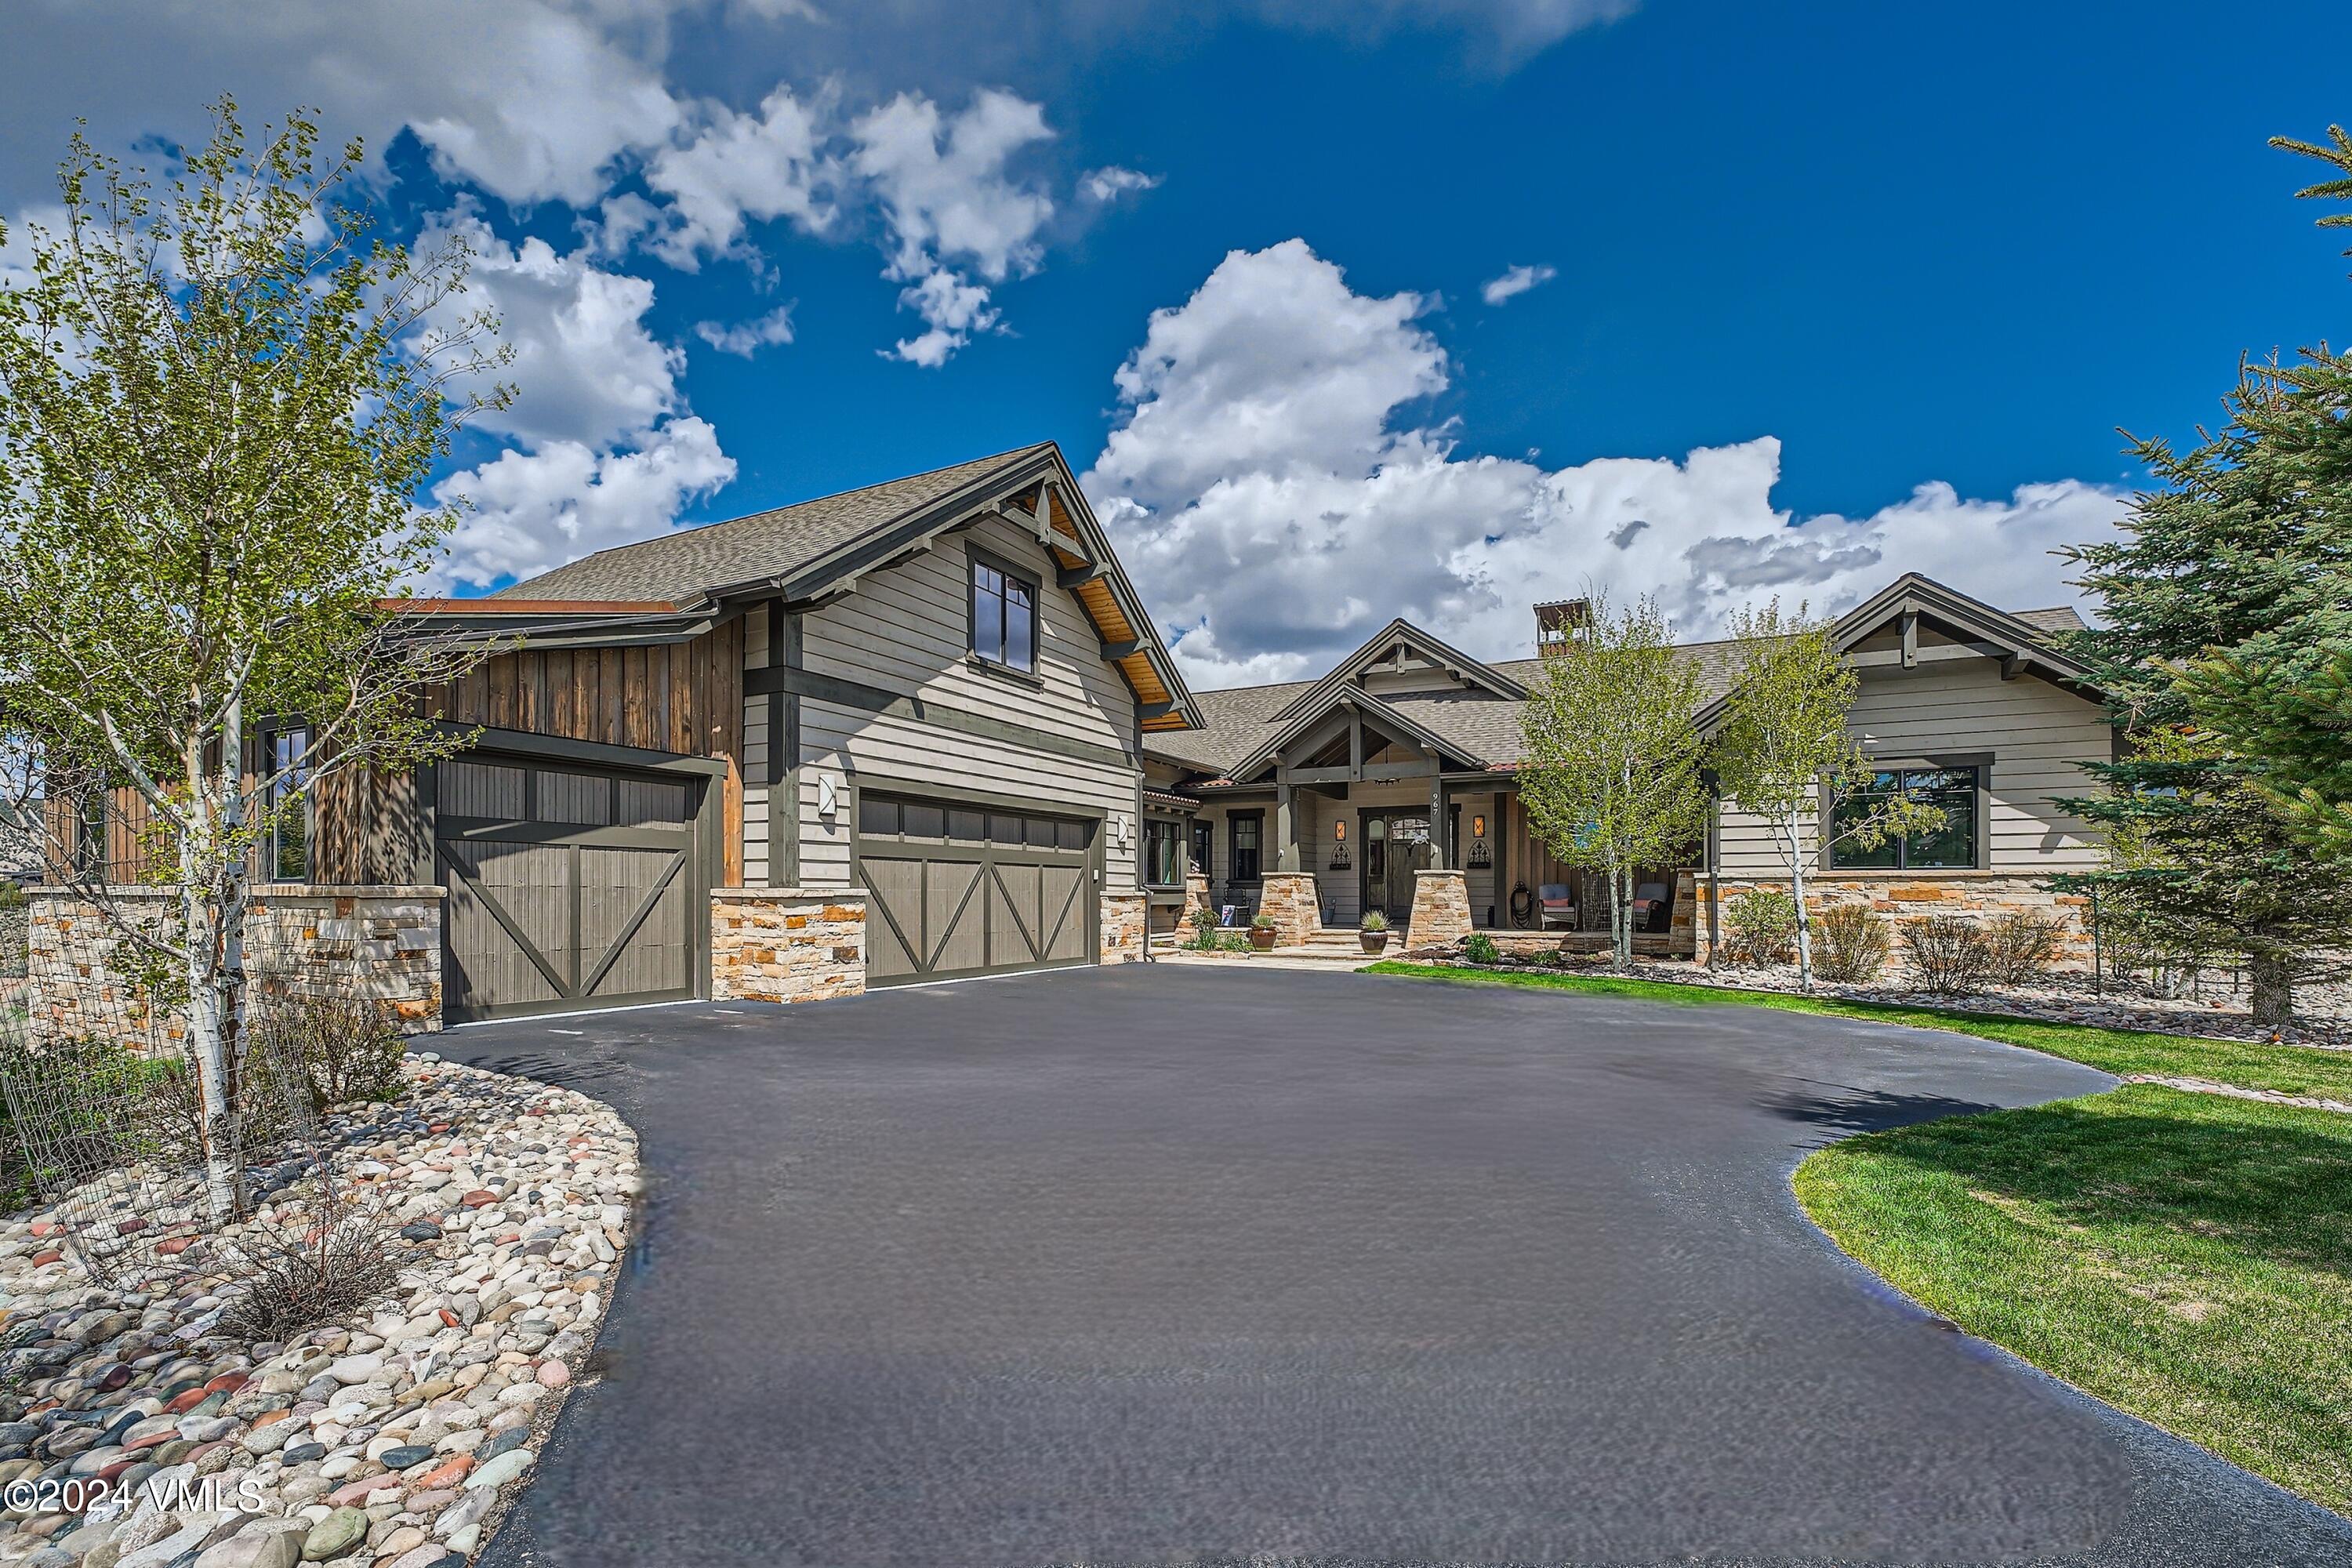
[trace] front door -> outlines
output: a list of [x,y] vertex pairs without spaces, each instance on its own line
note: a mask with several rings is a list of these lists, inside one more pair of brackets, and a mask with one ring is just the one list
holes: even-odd
[[1415,889],[1415,873],[1431,866],[1428,815],[1391,815],[1383,819],[1385,849],[1382,885],[1370,890],[1394,923],[1401,926],[1410,918]]

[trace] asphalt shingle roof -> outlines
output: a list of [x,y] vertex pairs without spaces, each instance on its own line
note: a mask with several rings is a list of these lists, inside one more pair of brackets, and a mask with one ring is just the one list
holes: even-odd
[[[1206,773],[1220,774],[1241,761],[1282,726],[1268,721],[1316,681],[1308,680],[1195,693],[1207,728],[1150,736],[1146,749]],[[1439,738],[1454,742],[1469,753],[1496,763],[1516,763],[1524,753],[1520,732],[1521,702],[1498,699],[1434,695],[1384,699],[1385,705]],[[1729,691],[1739,670],[1738,641],[1727,639],[1678,645],[1675,652],[1699,665],[1699,708],[1704,708]],[[2080,628],[2085,624],[2072,607],[2010,612],[2016,618],[2048,635]],[[1541,658],[1494,662],[1493,669],[1531,689],[1543,680]]]
[[527,600],[604,600],[692,603],[707,590],[771,576],[783,577],[835,549],[1006,467],[1037,454],[1050,444],[1039,444],[935,470],[603,551],[502,590],[491,597]]

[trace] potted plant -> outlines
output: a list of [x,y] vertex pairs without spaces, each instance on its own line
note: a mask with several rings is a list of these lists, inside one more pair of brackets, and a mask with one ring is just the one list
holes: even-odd
[[1364,913],[1360,923],[1360,941],[1364,953],[1377,955],[1383,951],[1389,939],[1390,922],[1385,913],[1378,910],[1370,910]]
[[1252,946],[1258,952],[1271,951],[1276,945],[1276,930],[1274,918],[1269,914],[1261,912],[1253,916],[1251,921],[1250,940]]

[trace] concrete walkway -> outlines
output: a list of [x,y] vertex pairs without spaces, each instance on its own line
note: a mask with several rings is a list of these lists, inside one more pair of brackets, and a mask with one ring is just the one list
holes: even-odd
[[1675,1563],[2352,1563],[2352,1526],[2075,1393],[1927,1317],[1840,1256],[1798,1212],[1786,1176],[1805,1150],[1853,1131],[2098,1090],[2110,1079],[2056,1060],[1956,1036],[1728,1006],[1694,1007],[1334,974],[1275,973],[1241,963],[1066,972],[801,1006],[700,1005],[463,1030],[444,1039],[453,1056],[562,1080],[614,1100],[638,1129],[653,1191],[638,1266],[622,1281],[593,1381],[570,1403],[535,1483],[485,1558],[498,1565],[909,1564],[1527,1564]]

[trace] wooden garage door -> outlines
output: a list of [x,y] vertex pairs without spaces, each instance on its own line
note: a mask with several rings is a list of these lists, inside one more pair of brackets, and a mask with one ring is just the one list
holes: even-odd
[[1095,875],[1096,822],[1035,811],[992,808],[865,793],[858,805],[857,879],[867,889],[867,984],[877,985],[1092,963],[1097,957],[1098,905]]
[[445,889],[444,1015],[450,1022],[687,999],[697,994],[704,938],[693,914],[708,900],[698,871],[694,822],[704,785],[699,779],[625,772],[531,759],[468,755],[439,764],[436,790],[436,862]]

